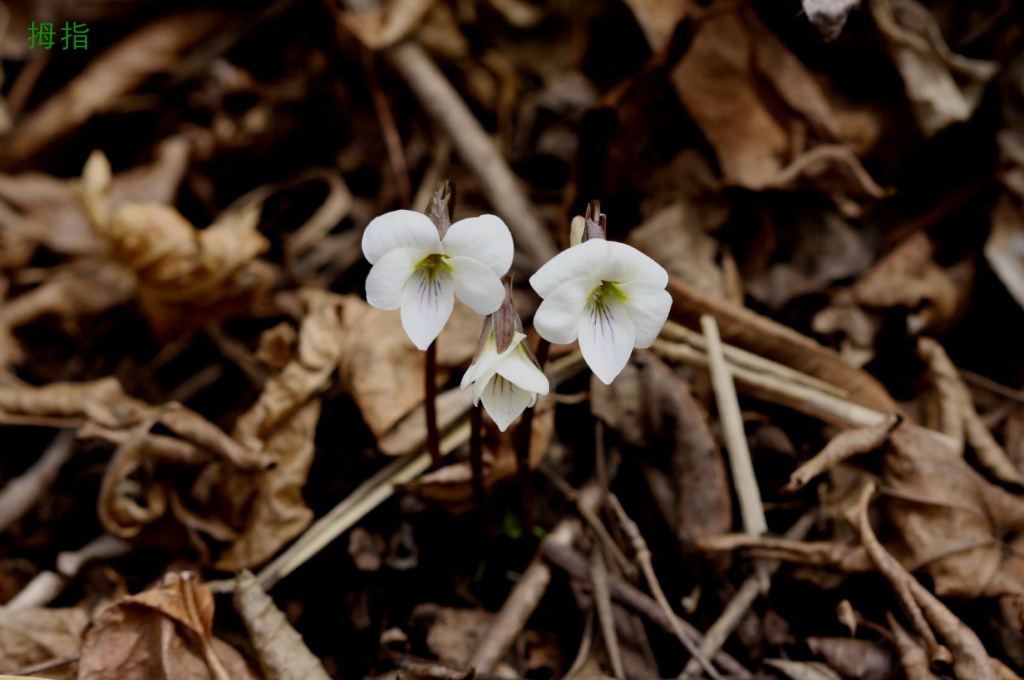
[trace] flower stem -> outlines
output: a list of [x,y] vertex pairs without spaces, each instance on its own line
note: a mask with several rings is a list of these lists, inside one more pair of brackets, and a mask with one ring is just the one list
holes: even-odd
[[440,465],[442,461],[440,450],[440,439],[437,421],[437,411],[436,407],[437,389],[436,374],[437,376],[436,340],[426,348],[425,383],[425,406],[427,437],[427,447],[434,465]]
[[483,422],[481,405],[473,406],[470,412],[470,432],[469,449],[474,499],[477,506],[477,511],[480,516],[483,527],[483,533],[488,537],[488,545],[493,543],[491,535],[492,531],[491,524],[489,520],[488,499],[484,481],[482,430]]
[[[532,425],[534,412],[534,408],[527,408],[517,429],[516,455],[518,484],[520,488],[520,496],[522,508],[522,515],[526,531],[532,533],[534,525],[532,511],[532,487],[530,483],[530,450],[532,438]],[[549,354],[550,342],[541,337],[535,353],[540,368],[543,369]]]

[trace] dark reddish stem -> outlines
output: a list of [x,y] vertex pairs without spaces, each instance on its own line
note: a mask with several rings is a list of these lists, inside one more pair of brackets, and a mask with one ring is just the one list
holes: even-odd
[[437,396],[437,384],[436,379],[437,373],[436,340],[430,344],[426,350],[425,391],[425,406],[427,437],[427,447],[434,465],[439,465],[442,461],[440,449],[440,439],[437,418],[436,400]]
[[[527,532],[532,532],[534,526],[532,508],[532,486],[530,482],[530,451],[532,439],[532,425],[534,412],[534,408],[529,408],[524,413],[520,424],[517,430],[518,441],[516,446],[517,474],[525,528]],[[549,355],[550,343],[541,337],[535,355],[542,370]]]

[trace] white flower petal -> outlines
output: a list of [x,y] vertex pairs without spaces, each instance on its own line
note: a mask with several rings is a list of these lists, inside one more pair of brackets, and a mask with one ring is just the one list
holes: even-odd
[[425,350],[438,335],[443,328],[451,313],[454,305],[454,284],[449,273],[442,271],[437,271],[428,279],[421,269],[408,278],[402,294],[401,311],[403,326],[412,342],[421,350]]
[[617,286],[626,297],[625,304],[628,313],[633,325],[635,335],[634,346],[640,348],[647,348],[654,342],[665,323],[669,313],[672,303],[671,295],[664,289],[645,281],[631,281]]
[[512,422],[521,415],[523,411],[535,401],[535,394],[527,390],[523,390],[499,375],[495,375],[493,379],[487,383],[481,397],[484,407],[492,419],[501,431],[505,431]]
[[470,257],[484,264],[500,277],[507,273],[512,263],[513,255],[513,240],[509,229],[501,219],[493,215],[482,215],[477,217],[464,219],[452,224],[442,242],[445,255]]
[[377,260],[367,276],[366,285],[367,300],[372,306],[387,310],[396,309],[401,305],[402,295],[406,282],[415,270],[416,265],[421,258],[420,252],[412,248],[398,248],[387,253]]
[[525,347],[517,345],[512,351],[503,356],[503,360],[497,368],[497,374],[503,377],[522,389],[541,394],[547,394],[549,389],[549,382],[545,375],[530,358]]
[[609,251],[607,241],[600,239],[593,239],[561,252],[540,268],[530,279],[530,284],[541,297],[546,299],[557,289],[569,280],[579,278],[592,279],[596,281],[592,287],[596,287],[602,278],[596,275],[603,267]]
[[[568,344],[576,340],[580,321],[590,295],[600,282],[590,279],[577,278],[565,281],[545,298],[536,312],[533,322],[537,331],[544,339],[557,344]],[[586,243],[574,248],[582,248]]]
[[664,289],[668,281],[668,275],[665,269],[651,258],[637,249],[624,243],[614,242],[609,242],[607,257],[599,271],[595,273],[596,277],[606,281],[615,282],[626,282],[636,280],[646,281],[660,288]]
[[396,210],[377,217],[371,221],[364,232],[362,240],[362,250],[367,260],[374,264],[387,253],[398,248],[412,248],[422,253],[421,258],[428,254],[443,252],[437,229],[426,215],[408,210]]
[[591,303],[587,305],[586,313],[579,321],[579,345],[584,358],[595,375],[606,384],[610,384],[623,368],[629,359],[634,343],[634,332],[632,322],[622,301],[610,294],[600,306]]
[[505,290],[497,274],[485,264],[471,257],[460,256],[445,259],[444,263],[451,268],[451,276],[454,281],[455,295],[479,314],[490,314],[498,310],[505,298]]

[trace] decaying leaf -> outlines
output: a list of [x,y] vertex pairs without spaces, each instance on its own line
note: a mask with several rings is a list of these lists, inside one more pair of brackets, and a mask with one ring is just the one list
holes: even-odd
[[689,0],[627,0],[626,2],[633,14],[652,50],[656,52],[662,50],[668,45],[677,24],[693,11]]
[[488,631],[495,616],[492,612],[481,609],[458,608],[446,607],[431,603],[424,603],[415,608],[410,617],[412,625],[426,628],[426,642],[432,653],[436,654],[441,661],[450,664],[456,668],[464,668],[468,665],[484,634]]
[[168,574],[162,586],[138,594],[121,597],[100,613],[85,636],[79,662],[79,680],[101,680],[112,677],[133,680],[258,680],[240,654],[211,633],[214,605],[213,596],[193,573]]
[[268,288],[272,277],[269,265],[256,259],[270,244],[257,230],[260,205],[254,204],[221,214],[208,228],[198,230],[173,208],[159,203],[126,203],[111,211],[109,204],[110,178],[108,163],[102,153],[94,152],[86,164],[79,190],[80,198],[97,232],[109,242],[115,259],[135,273],[137,278],[139,303],[155,332],[160,335],[199,327],[207,322],[236,314],[246,309],[249,302]]
[[[1024,499],[988,481],[971,467],[946,438],[904,421],[891,428],[882,449],[881,504],[894,534],[887,541],[888,550],[910,571],[922,571],[931,576],[938,595],[961,598],[992,597],[1024,593],[1024,507]],[[843,433],[841,442],[857,442],[856,446],[832,444],[793,473],[792,487],[796,488],[815,471],[828,468],[834,451],[843,450],[843,458],[880,447],[880,428],[862,428]]]
[[[467,460],[448,464],[407,484],[399,485],[401,490],[434,505],[440,506],[455,514],[473,509],[475,505],[471,467]],[[483,439],[484,457],[484,485],[489,491],[515,477],[517,469],[516,456],[517,439],[522,434],[515,426],[506,432],[499,432],[496,427],[489,426]],[[549,449],[554,433],[554,402],[550,397],[540,396],[533,409],[529,465],[531,469],[537,466]],[[419,447],[423,447],[424,438],[421,433],[418,440]],[[458,403],[465,404],[469,401],[463,397]],[[418,425],[417,432],[423,432],[423,425]],[[484,423],[491,423],[488,417]]]
[[[357,296],[346,296],[344,300],[344,348],[339,366],[341,380],[357,404],[368,427],[380,440],[418,405],[423,403],[424,385],[424,356],[410,341],[403,330],[399,311],[382,311],[371,307]],[[446,381],[451,368],[466,364],[473,355],[480,335],[481,318],[457,300],[452,315],[437,341],[439,382]],[[385,453],[405,453],[389,447]]]
[[904,309],[908,311],[907,330],[913,336],[925,331],[938,331],[949,327],[963,314],[973,278],[973,265],[969,257],[949,268],[943,268],[934,261],[935,245],[925,232],[916,231],[903,241],[853,285],[852,294],[858,305],[877,310]]
[[985,244],[984,253],[989,265],[1018,304],[1024,307],[1024,214],[1014,200],[1007,194],[1003,194],[998,201],[992,213],[992,229]]
[[703,230],[698,222],[697,209],[690,203],[683,200],[660,210],[630,232],[627,242],[653,258],[669,272],[705,295],[727,299],[733,302],[742,303],[742,288],[736,264],[727,248]]
[[877,26],[888,41],[889,49],[900,72],[919,127],[926,136],[930,137],[952,124],[969,119],[978,105],[988,83],[998,71],[998,65],[994,62],[968,58],[954,53],[950,50],[935,19],[925,6],[913,0],[870,0],[870,7]]
[[237,578],[238,586],[233,597],[234,606],[242,618],[250,637],[265,680],[327,680],[329,676],[318,659],[311,653],[300,635],[261,587],[251,572],[241,571]]
[[0,613],[0,672],[13,672],[39,663],[77,655],[82,643],[82,636],[89,622],[88,614],[82,609],[76,608],[49,609],[45,607]]
[[[594,379],[591,383],[591,408],[625,443],[646,450],[645,465],[665,466],[672,485],[671,508],[665,508],[667,517],[681,545],[690,550],[698,539],[727,532],[733,522],[731,493],[723,458],[708,426],[707,417],[690,394],[688,385],[681,380],[662,362],[650,352],[635,352],[631,362],[609,387]],[[666,462],[654,453],[667,449],[670,453]]]
[[859,680],[887,680],[895,675],[895,660],[888,647],[876,641],[854,638],[829,638],[812,636],[806,639],[809,650],[825,659],[829,667],[839,672],[845,677],[855,678]]
[[[844,142],[869,147],[877,135],[878,123],[864,125],[865,116],[845,113],[831,104],[830,97],[810,72],[760,20],[748,3],[735,0],[719,0],[705,15],[689,49],[672,72],[672,81],[684,106],[714,148],[726,183],[755,190],[812,186],[834,193],[880,198],[885,192],[873,181]],[[790,135],[796,127],[806,131],[802,139],[816,138],[820,143],[807,149]],[[794,117],[777,117],[782,102]],[[770,97],[778,101],[766,100],[765,85],[772,89]],[[847,126],[855,118],[862,122]]]
[[378,50],[388,47],[406,38],[416,30],[434,5],[434,0],[392,0],[385,11],[346,12],[339,15],[339,21],[350,31],[369,49]]

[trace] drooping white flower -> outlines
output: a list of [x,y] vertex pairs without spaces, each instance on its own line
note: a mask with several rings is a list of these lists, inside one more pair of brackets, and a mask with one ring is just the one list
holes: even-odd
[[510,292],[500,310],[488,317],[472,364],[463,378],[460,388],[464,389],[473,384],[473,405],[481,403],[502,432],[528,408],[535,404],[538,395],[548,394],[549,383],[527,343],[518,318],[511,303]]
[[421,350],[425,350],[441,331],[450,316],[456,296],[479,314],[490,314],[500,307],[505,294],[500,279],[510,268],[513,255],[513,242],[508,228],[501,219],[491,214],[461,220],[451,225],[442,238],[434,224],[426,215],[408,210],[397,210],[375,218],[368,225],[362,239],[363,254],[373,266],[366,279],[367,301],[380,309],[401,309],[403,326],[413,343]]
[[604,384],[610,384],[626,364],[634,347],[643,348],[652,344],[666,321],[671,304],[671,297],[665,289],[668,279],[667,271],[651,258],[631,246],[598,238],[591,238],[559,254],[543,266],[531,277],[530,283],[543,300],[534,318],[534,325],[540,335],[551,343],[570,344],[578,338],[581,351],[592,371]]

